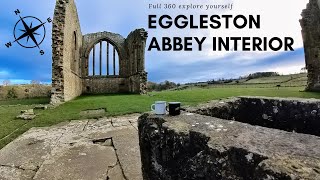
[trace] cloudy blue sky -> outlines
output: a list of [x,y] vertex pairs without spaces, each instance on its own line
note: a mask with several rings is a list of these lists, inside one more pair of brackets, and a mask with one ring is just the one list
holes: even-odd
[[[103,31],[118,32],[125,37],[135,28],[145,27],[149,32],[148,46],[152,37],[160,38],[164,36],[194,36],[211,38],[213,36],[262,36],[271,37],[276,36],[283,37],[287,36],[295,38],[294,52],[266,52],[262,53],[252,52],[212,52],[210,46],[206,44],[203,51],[183,52],[158,52],[154,50],[146,53],[146,68],[149,73],[149,80],[156,82],[167,80],[183,83],[187,82],[204,81],[215,78],[227,78],[236,77],[259,71],[276,71],[283,74],[299,72],[304,65],[304,53],[299,22],[301,12],[306,6],[307,0],[258,0],[204,0],[200,1],[192,0],[177,1],[173,0],[119,0],[115,1],[97,0],[76,0],[81,26],[82,34]],[[22,16],[35,16],[42,20],[53,16],[55,0],[2,0],[0,6],[0,84],[5,80],[9,80],[13,83],[28,83],[32,80],[51,82],[51,24],[46,24],[47,35],[41,47],[45,51],[45,55],[41,56],[38,49],[25,49],[16,44],[9,48],[4,45],[13,40],[13,28],[18,19],[13,10],[20,9]],[[173,16],[179,14],[192,15],[207,14],[241,14],[245,15],[256,14],[261,14],[261,30],[237,30],[233,29],[207,30],[178,30],[173,28],[168,30],[147,28],[148,14],[168,14]],[[149,3],[166,3],[187,4],[224,4],[233,3],[233,10],[169,10],[149,9]]]

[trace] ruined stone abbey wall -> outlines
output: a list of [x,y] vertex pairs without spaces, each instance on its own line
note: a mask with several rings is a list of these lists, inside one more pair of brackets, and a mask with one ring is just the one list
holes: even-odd
[[129,83],[127,78],[119,77],[110,77],[104,76],[106,77],[89,77],[84,79],[84,83],[83,83],[85,90],[84,88],[84,93],[94,94],[113,93],[123,93],[130,92],[128,89],[128,83]]
[[63,67],[64,78],[65,100],[66,101],[70,100],[82,94],[82,83],[80,67],[80,50],[82,47],[82,35],[78,15],[76,7],[73,1],[71,0],[67,6],[66,15],[66,22],[64,30],[64,35],[65,33],[64,40],[65,46],[63,54],[64,54],[63,61],[64,62]]
[[82,84],[80,66],[80,52],[82,45],[82,35],[76,7],[73,0],[57,0],[54,15],[52,35],[52,56],[53,60],[52,67],[52,94],[51,103],[55,104],[70,100],[82,94]]
[[[73,0],[57,0],[54,15],[52,35],[52,56],[53,60],[52,67],[52,87],[51,104],[58,104],[70,100],[84,93],[113,93],[126,92],[146,94],[147,73],[145,71],[145,49],[147,36],[147,32],[143,29],[138,29],[130,33],[127,39],[118,34],[105,31],[101,32],[82,35],[76,6]],[[117,52],[118,56],[119,70],[119,74],[101,75],[101,52],[102,48],[100,48],[100,63],[100,69],[96,70],[97,73],[89,74],[89,59],[90,53],[97,45],[101,45],[102,41],[106,41],[110,46],[114,47],[113,54]],[[115,56],[110,59],[115,65]],[[99,57],[98,53],[95,57]],[[108,58],[107,64],[110,62]]]
[[302,33],[304,45],[305,55],[306,67],[308,71],[308,82],[306,90],[313,91],[320,91],[320,7],[319,9],[320,0],[309,0],[311,1],[307,4],[307,8],[302,12],[302,18],[300,22],[302,29]]
[[128,64],[128,68],[127,73],[130,74],[129,83],[129,91],[132,92],[138,92],[141,94],[145,94],[147,90],[147,74],[145,71],[145,50],[147,35],[148,37],[147,32],[143,29],[137,29],[129,34],[128,38],[126,40],[125,45],[127,50],[128,58],[127,62]]

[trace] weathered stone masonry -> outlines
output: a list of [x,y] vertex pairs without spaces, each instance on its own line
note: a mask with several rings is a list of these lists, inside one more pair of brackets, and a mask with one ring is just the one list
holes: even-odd
[[179,116],[143,114],[139,119],[138,124],[143,176],[145,180],[158,180],[162,179],[171,180],[181,179],[196,180],[207,180],[211,179],[228,180],[296,180],[300,179],[309,180],[320,179],[320,151],[319,110],[320,100],[266,98],[264,97],[241,97],[220,101],[215,101],[187,109],[188,113],[183,113]]
[[308,71],[308,82],[306,90],[313,91],[320,91],[320,10],[319,6],[320,2],[319,0],[309,0],[311,1],[307,4],[307,8],[302,12],[302,18],[300,22],[302,29],[302,34],[304,43],[305,55],[306,67]]
[[[73,0],[57,0],[54,15],[52,35],[52,56],[53,60],[52,67],[52,89],[51,104],[58,104],[72,99],[84,93],[107,93],[128,92],[146,94],[147,73],[145,70],[145,51],[146,41],[148,34],[144,29],[138,29],[130,33],[127,38],[122,37],[121,35],[109,32],[101,32],[82,35],[76,6]],[[101,75],[101,61],[100,64],[100,74],[89,75],[89,56],[96,44],[100,44],[105,40],[110,46],[114,47],[114,52],[117,52],[119,59],[119,74],[105,75]]]

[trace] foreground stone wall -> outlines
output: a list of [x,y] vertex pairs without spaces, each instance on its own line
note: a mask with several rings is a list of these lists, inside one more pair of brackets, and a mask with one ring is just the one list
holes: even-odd
[[320,109],[320,100],[307,99],[291,98],[290,99],[284,98],[256,97],[239,97],[237,98],[232,98],[227,100],[215,101],[205,104],[199,106],[194,108],[190,108],[189,111],[200,114],[224,119],[237,121],[245,123],[283,130],[291,132],[296,132],[320,136]]
[[319,0],[310,0],[308,4],[307,3],[307,7],[302,13],[302,18],[300,22],[302,29],[302,33],[304,45],[305,55],[306,67],[308,71],[308,83],[306,89],[306,90],[313,91],[320,91],[320,35],[320,30],[319,32],[320,24],[320,15]]
[[146,114],[139,118],[139,141],[141,153],[143,176],[145,180],[158,180],[163,179],[170,180],[183,179],[202,180],[209,179],[232,180],[295,180],[300,179],[311,180],[320,179],[320,138],[315,136],[293,133],[289,133],[284,131],[255,126],[233,121],[228,121],[216,118],[188,113],[173,117],[167,116],[158,116]]

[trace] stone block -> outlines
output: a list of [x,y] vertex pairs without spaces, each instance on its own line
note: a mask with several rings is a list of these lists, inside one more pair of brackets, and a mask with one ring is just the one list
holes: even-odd
[[48,109],[48,105],[38,105],[34,107],[35,111],[37,109],[41,110],[45,110]]
[[319,131],[320,123],[320,110],[319,112],[320,104],[320,100],[312,99],[290,98],[252,97],[240,97],[217,101],[213,101],[206,104],[202,104],[197,107],[189,108],[189,112],[230,120],[233,120],[245,123],[283,130],[291,132],[296,132],[320,136],[320,129]]
[[92,180],[90,179],[102,180],[106,179],[107,175],[107,168],[117,165],[117,159],[116,154],[113,147],[102,146],[98,145],[92,145],[84,143],[79,143],[72,146],[62,146],[55,152],[51,158],[44,162],[34,178],[36,180],[42,180],[53,179],[51,180],[60,179],[75,179]]
[[17,119],[27,120],[31,120],[35,118],[36,116],[33,110],[34,109],[31,109],[27,110],[23,110],[21,111],[21,115],[16,116]]
[[164,179],[168,180],[183,179],[192,179],[196,180],[200,179],[247,180],[269,179],[278,180],[285,180],[302,179],[309,180],[320,179],[320,138],[316,136],[303,134],[294,133],[252,125],[235,121],[231,121],[190,113],[186,113],[179,116],[160,116],[145,114],[139,118],[139,140],[141,155],[143,176],[145,180]]

